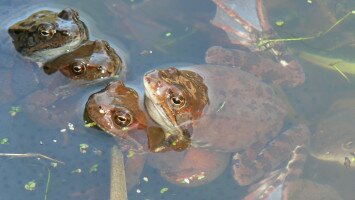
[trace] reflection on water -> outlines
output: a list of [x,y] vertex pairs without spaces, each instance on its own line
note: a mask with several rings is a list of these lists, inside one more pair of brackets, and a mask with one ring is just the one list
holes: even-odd
[[[58,73],[48,77],[36,64],[22,58],[13,48],[6,30],[12,19],[22,17],[21,10],[39,9],[40,0],[12,1],[0,0],[1,40],[0,71],[0,153],[41,153],[64,162],[66,165],[57,164],[56,166],[46,159],[27,158],[1,159],[0,172],[0,199],[43,199],[47,193],[49,199],[108,199],[110,190],[110,149],[116,142],[113,138],[99,130],[85,127],[82,118],[84,105],[89,95],[102,89],[106,83],[71,89],[67,86],[57,89],[63,77]],[[235,48],[223,31],[211,25],[210,20],[214,17],[216,8],[212,1],[163,0],[149,1],[108,0],[100,2],[92,1],[63,1],[49,3],[45,6],[59,10],[66,7],[80,8],[79,13],[82,19],[88,26],[92,39],[103,39],[129,54],[126,58],[128,68],[127,83],[137,83],[147,71],[168,63],[205,63],[205,51],[212,46],[217,45],[227,48]],[[342,133],[347,130],[344,136],[354,139],[355,135],[349,122],[342,126],[352,115],[346,114],[343,118],[339,117],[339,110],[329,109],[336,100],[354,97],[354,81],[353,74],[349,73],[342,75],[342,63],[335,63],[340,68],[334,70],[321,67],[326,61],[318,65],[299,58],[306,75],[304,85],[285,91],[291,104],[298,114],[297,119],[308,124],[312,132],[326,142],[321,144],[329,145],[331,150],[345,148],[344,145],[333,145],[345,139],[346,145],[355,145],[346,138],[334,138],[332,134]],[[354,2],[349,0],[302,2],[273,0],[265,3],[270,23],[281,38],[293,38],[317,35],[328,28],[347,13],[355,9]],[[193,188],[179,187],[164,180],[152,164],[144,168],[138,185],[129,192],[129,199],[241,199],[247,192],[247,188],[238,186],[231,175],[231,165],[212,183]],[[295,57],[303,53],[309,53],[327,58],[339,58],[350,64],[354,62],[354,24],[355,16],[351,16],[324,36],[310,40],[287,42],[288,46]],[[354,195],[352,188],[355,173],[353,152],[347,152],[347,156],[351,162],[348,168],[341,164],[312,158],[307,161],[304,170],[303,179],[330,186],[344,199],[351,199]],[[60,94],[64,94],[60,102],[35,114],[28,111],[29,105],[43,107],[42,101],[54,102],[58,98],[42,94],[42,90],[55,90]],[[322,135],[319,130],[322,123],[332,120],[331,130]],[[25,190],[25,185],[31,181],[37,182],[34,191]],[[348,101],[343,111],[354,106]],[[74,116],[69,120],[62,117],[67,114]],[[54,115],[47,116],[48,110]]]

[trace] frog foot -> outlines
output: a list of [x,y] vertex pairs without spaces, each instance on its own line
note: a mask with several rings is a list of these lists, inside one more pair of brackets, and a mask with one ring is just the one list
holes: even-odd
[[273,30],[267,20],[263,6],[263,0],[242,0],[238,1],[228,0],[212,0],[217,6],[216,14],[214,18],[211,22],[214,26],[220,28],[226,32],[232,44],[244,46],[254,52],[266,51],[267,49],[279,64],[287,67],[293,60],[291,59],[284,43],[282,42],[275,42],[271,39],[279,38]]
[[302,172],[308,153],[304,145],[299,145],[292,151],[292,156],[285,169],[281,170],[277,170],[272,172],[264,179],[249,188],[250,193],[243,200],[255,200],[280,199],[285,200],[289,199],[289,192],[291,188],[292,182],[298,180],[300,175]]
[[[254,144],[248,149],[244,152],[240,154],[238,152],[233,158],[234,163],[233,166],[233,174],[236,181],[241,185],[249,185],[258,181],[266,175],[273,171],[286,161],[289,160],[295,147],[301,145],[307,145],[309,142],[309,137],[310,133],[308,127],[302,124],[289,129],[283,132],[278,136],[270,142],[260,151],[260,145],[256,145],[257,147],[256,149]],[[254,151],[261,153],[250,153]],[[254,148],[255,150],[251,149]]]

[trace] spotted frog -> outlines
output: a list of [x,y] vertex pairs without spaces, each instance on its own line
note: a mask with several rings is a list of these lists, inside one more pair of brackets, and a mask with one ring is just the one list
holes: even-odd
[[85,24],[79,19],[79,15],[77,11],[71,8],[67,8],[59,12],[56,12],[48,10],[42,10],[34,13],[25,19],[16,23],[9,27],[8,31],[12,39],[16,50],[26,57],[38,62],[44,62],[52,59],[64,53],[74,50],[84,42],[88,40],[88,30]]
[[215,151],[234,152],[233,163],[233,176],[240,185],[249,185],[261,179],[270,172],[278,168],[281,164],[290,159],[293,150],[298,146],[308,145],[309,129],[304,124],[296,124],[290,127],[287,126],[287,105],[276,94],[272,87],[266,84],[253,75],[236,68],[212,65],[197,65],[178,68],[172,67],[167,69],[153,70],[144,75],[145,99],[145,105],[149,114],[164,130],[167,139],[172,138],[176,140],[191,140],[191,146],[198,148],[207,148]]
[[191,187],[201,185],[210,182],[220,175],[226,167],[228,162],[229,154],[218,152],[211,152],[207,150],[196,148],[191,148],[182,152],[171,151],[170,144],[165,142],[164,133],[161,128],[156,126],[146,114],[142,101],[135,89],[126,86],[121,82],[112,82],[103,90],[90,96],[86,104],[86,110],[87,116],[99,126],[103,130],[113,136],[119,141],[122,149],[126,152],[135,152],[134,156],[130,156],[126,160],[125,166],[127,185],[129,189],[138,184],[139,178],[146,160],[150,166],[159,170],[162,176],[168,181],[178,185]]

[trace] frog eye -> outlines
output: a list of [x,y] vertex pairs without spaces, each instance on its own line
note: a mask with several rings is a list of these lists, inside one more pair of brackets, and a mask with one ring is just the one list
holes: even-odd
[[133,122],[133,118],[129,110],[122,108],[117,108],[112,115],[112,119],[114,123],[118,126],[122,128],[128,127]]
[[75,75],[79,75],[83,74],[86,70],[86,66],[82,64],[83,65],[73,65],[72,67],[72,71]]
[[56,31],[53,25],[48,23],[44,23],[40,25],[39,24],[38,31],[39,35],[47,39],[51,38],[56,32]]
[[169,101],[171,106],[178,109],[182,108],[186,103],[185,99],[182,95],[171,93],[169,96]]

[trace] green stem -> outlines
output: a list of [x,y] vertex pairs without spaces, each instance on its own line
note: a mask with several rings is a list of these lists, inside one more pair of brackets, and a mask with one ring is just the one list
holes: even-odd
[[306,37],[290,38],[285,38],[271,39],[267,39],[263,40],[263,39],[259,42],[258,46],[264,46],[265,44],[272,43],[282,42],[295,41],[301,41],[313,39],[320,37],[325,35],[331,31],[337,26],[340,24],[347,18],[351,15],[354,15],[355,13],[355,11],[350,11],[336,22],[329,28],[325,31],[313,36]]
[[45,193],[44,198],[44,200],[47,200],[47,198],[49,187],[51,176],[51,172],[49,168],[48,170],[48,176],[47,180]]

